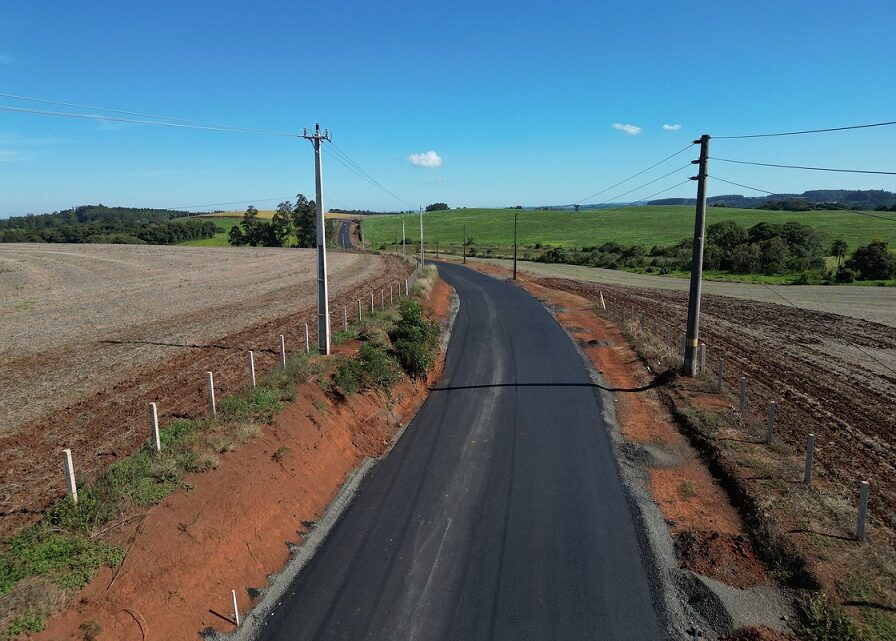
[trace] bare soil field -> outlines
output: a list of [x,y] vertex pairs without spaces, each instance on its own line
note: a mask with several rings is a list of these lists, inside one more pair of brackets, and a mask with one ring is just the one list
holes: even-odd
[[[160,246],[11,244],[0,247],[0,405],[0,535],[8,534],[36,517],[62,494],[59,450],[71,447],[78,475],[87,478],[140,446],[148,435],[147,403],[158,402],[161,421],[205,411],[205,370],[214,372],[218,395],[225,395],[247,382],[247,350],[254,349],[259,372],[276,366],[279,356],[278,334],[286,335],[287,351],[304,349],[304,322],[311,327],[313,347],[316,327],[315,255],[313,250],[167,247]],[[344,252],[328,253],[331,309],[335,329],[342,321],[342,306],[405,277],[411,267],[391,257]]]
[[[859,480],[870,480],[872,489],[871,515],[891,528],[896,525],[896,465],[896,328],[886,325],[829,313],[715,295],[704,295],[701,320],[701,338],[708,346],[707,368],[715,373],[719,357],[725,358],[725,383],[736,391],[740,375],[748,378],[748,411],[761,418],[772,400],[779,403],[775,435],[799,452],[804,450],[807,433],[816,433],[817,476],[839,490],[839,496],[846,505],[855,505]],[[544,277],[535,281],[551,288],[578,293],[596,301],[600,289],[611,306],[625,305],[649,330],[656,319],[659,334],[663,337],[667,323],[672,325],[672,341],[679,350],[683,341],[687,299],[686,292],[618,286]],[[758,442],[765,434],[755,434]]]
[[[801,308],[857,318],[896,327],[896,288],[865,286],[778,285],[766,286],[756,283],[706,281],[703,285],[703,293],[777,304],[786,304],[781,296]],[[540,277],[555,277],[626,286],[687,292],[690,285],[687,279],[581,266],[520,261],[518,271]],[[497,259],[467,259],[472,262],[490,262],[505,267],[512,265],[512,261]]]

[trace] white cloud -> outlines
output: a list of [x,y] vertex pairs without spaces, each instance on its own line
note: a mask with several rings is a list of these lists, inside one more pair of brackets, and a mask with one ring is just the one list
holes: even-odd
[[443,159],[433,150],[427,152],[410,154],[407,158],[411,164],[418,167],[431,168],[441,167],[443,163]]
[[677,131],[683,128],[681,124],[663,124],[662,129],[666,131]]
[[630,135],[637,135],[642,132],[642,128],[631,124],[627,124],[613,123],[613,128],[626,133]]

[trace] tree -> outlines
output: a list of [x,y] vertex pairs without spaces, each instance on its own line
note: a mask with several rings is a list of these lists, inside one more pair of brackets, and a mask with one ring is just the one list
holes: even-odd
[[760,242],[760,263],[763,273],[769,275],[782,273],[785,269],[788,256],[788,244],[782,237],[776,236]]
[[738,245],[748,241],[748,232],[733,220],[726,220],[710,225],[706,231],[706,238],[707,242],[716,245],[725,252],[731,251]]
[[837,267],[836,272],[839,273],[841,269],[841,261],[848,251],[848,245],[844,239],[837,239],[832,244],[830,250],[831,254],[837,257]]
[[846,267],[856,271],[860,280],[882,280],[893,278],[896,273],[896,254],[890,251],[886,241],[876,240],[865,246],[857,248],[850,259],[846,263]]
[[302,194],[297,194],[297,199],[292,214],[297,240],[297,246],[309,248],[316,246],[316,206],[314,201],[310,201]]
[[426,212],[439,211],[448,210],[449,208],[446,203],[433,203],[425,207]]
[[759,245],[752,243],[744,243],[735,247],[731,253],[731,266],[732,270],[738,273],[753,273],[757,272],[760,266],[760,252]]

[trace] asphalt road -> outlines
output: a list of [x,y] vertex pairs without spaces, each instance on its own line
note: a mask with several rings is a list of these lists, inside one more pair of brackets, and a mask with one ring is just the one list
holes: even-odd
[[351,221],[341,220],[338,235],[339,240],[338,241],[339,246],[344,249],[354,249],[355,247],[351,234]]
[[507,640],[580,641],[585,639],[647,641],[661,638],[632,519],[601,418],[600,400],[571,341],[544,307],[524,290],[456,265],[440,265],[441,275],[457,289],[461,302],[441,380],[390,455],[373,469],[339,522],[272,612],[258,638],[264,640]]

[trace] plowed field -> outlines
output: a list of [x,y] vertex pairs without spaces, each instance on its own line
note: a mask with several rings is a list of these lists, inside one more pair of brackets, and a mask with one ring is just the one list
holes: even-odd
[[[142,246],[20,244],[0,246],[0,532],[3,536],[32,520],[63,493],[60,449],[72,448],[78,477],[89,478],[110,463],[134,451],[148,436],[147,403],[158,402],[161,421],[205,411],[205,371],[213,371],[219,396],[247,383],[247,350],[254,349],[259,373],[276,366],[279,356],[279,333],[286,336],[287,352],[304,350],[304,322],[311,327],[313,349],[316,333],[316,263],[314,250],[276,249],[231,249]],[[354,301],[404,278],[411,268],[394,258],[332,251],[328,256],[331,310],[334,329],[341,326],[343,304],[356,312]]]

